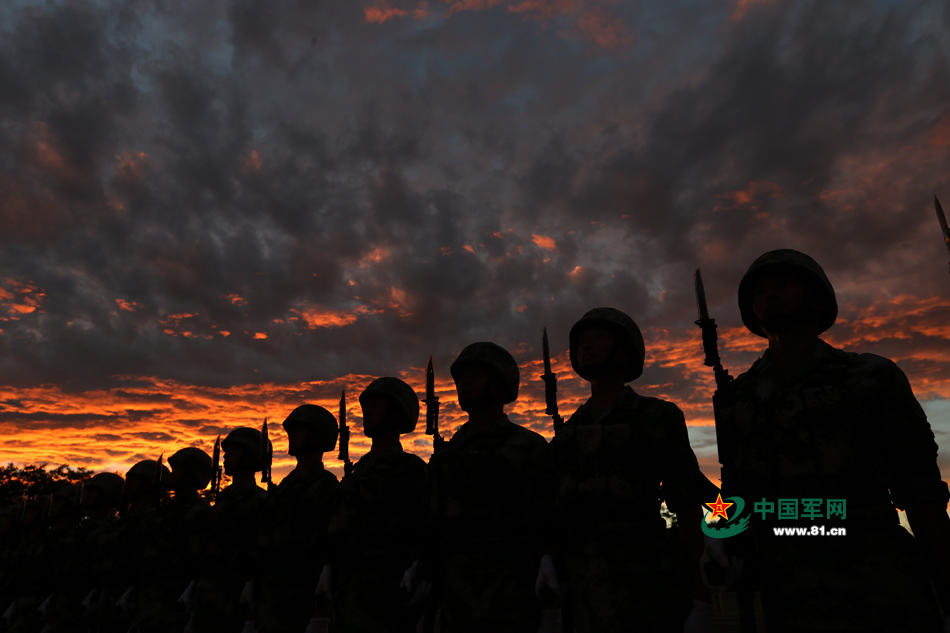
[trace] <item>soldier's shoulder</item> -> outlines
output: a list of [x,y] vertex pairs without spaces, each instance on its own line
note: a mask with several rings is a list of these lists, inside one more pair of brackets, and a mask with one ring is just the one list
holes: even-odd
[[895,362],[885,357],[871,353],[861,353],[843,350],[822,342],[822,348],[825,355],[827,365],[832,369],[838,367],[853,381],[871,386],[882,386],[907,381],[904,373]]
[[543,436],[538,433],[519,424],[509,421],[507,428],[512,439],[517,442],[528,446],[537,447],[548,444]]
[[675,403],[655,397],[635,394],[636,399],[634,400],[628,398],[629,406],[633,406],[640,411],[657,417],[663,419],[669,419],[676,420],[684,417],[682,411]]
[[743,386],[747,384],[752,383],[759,379],[766,365],[765,357],[761,356],[753,362],[753,363],[748,369],[741,373],[735,378],[734,382],[736,386]]
[[407,452],[400,453],[399,464],[408,469],[424,471],[426,463],[420,456]]

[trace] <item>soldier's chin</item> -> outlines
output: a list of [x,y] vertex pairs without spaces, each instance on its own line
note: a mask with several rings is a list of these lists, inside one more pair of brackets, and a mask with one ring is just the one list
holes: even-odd
[[799,329],[805,324],[808,319],[808,314],[803,310],[792,311],[767,315],[764,319],[760,320],[760,326],[767,334],[776,335],[781,335]]
[[592,363],[582,364],[580,367],[580,375],[588,380],[605,377],[614,374],[620,369],[615,363],[603,362],[601,363]]
[[463,411],[470,412],[476,410],[485,408],[489,401],[488,397],[481,396],[476,397],[459,397],[459,406]]

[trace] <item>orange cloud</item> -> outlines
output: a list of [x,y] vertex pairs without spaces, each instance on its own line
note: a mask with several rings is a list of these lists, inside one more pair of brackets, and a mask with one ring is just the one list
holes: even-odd
[[260,332],[255,332],[254,336],[252,337],[256,340],[265,340],[269,337],[266,333]]
[[241,306],[247,305],[247,300],[241,296],[234,293],[224,295],[224,298],[228,300],[232,305],[236,305]]
[[359,308],[354,312],[349,312],[322,310],[314,307],[310,307],[302,310],[291,309],[291,312],[299,315],[307,325],[308,329],[344,327],[353,323],[357,320],[359,314],[363,313]]
[[[614,50],[631,43],[633,38],[621,20],[610,13],[605,7],[616,4],[615,0],[441,0],[441,10],[438,15],[448,17],[462,12],[490,10],[500,6],[506,6],[508,12],[546,24],[556,18],[564,17],[573,27],[557,30],[558,35],[570,38],[579,37],[601,47]],[[430,18],[433,14],[428,3],[422,1],[413,9],[408,8],[410,3],[402,2],[397,7],[389,0],[378,0],[364,10],[364,22],[380,24],[396,18],[411,17],[418,20]]]
[[0,289],[0,321],[15,321],[25,316],[38,311],[46,294],[37,287],[32,281],[22,282],[12,278],[5,278]]
[[555,250],[556,246],[554,239],[550,237],[536,234],[532,234],[532,240],[534,244],[541,248],[545,250],[551,251]]
[[[767,181],[752,181],[743,189],[728,193],[719,195],[718,197],[731,203],[731,208],[739,208],[746,207],[754,211],[758,209],[756,201],[766,197],[777,198],[782,192],[781,187],[775,183]],[[717,211],[722,207],[718,205],[713,209]]]
[[116,299],[115,301],[117,305],[121,310],[129,312],[134,312],[142,307],[140,304],[134,301],[130,302],[123,299]]
[[253,149],[247,155],[242,166],[242,172],[249,173],[259,172],[262,167],[262,162],[258,150]]
[[929,143],[936,148],[943,149],[950,147],[950,114],[945,114],[937,123],[930,132]]
[[384,0],[373,6],[364,8],[364,20],[368,23],[381,24],[394,18],[406,16],[408,12],[398,8],[393,7]]

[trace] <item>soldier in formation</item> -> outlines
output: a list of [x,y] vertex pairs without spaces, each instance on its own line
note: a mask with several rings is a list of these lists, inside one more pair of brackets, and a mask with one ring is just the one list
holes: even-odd
[[418,614],[408,606],[408,597],[400,584],[404,572],[420,555],[425,504],[425,461],[404,451],[399,438],[415,429],[419,415],[419,398],[408,384],[396,377],[382,377],[371,382],[358,397],[362,410],[363,432],[371,441],[371,449],[341,481],[341,503],[330,525],[331,565],[325,570],[323,592],[335,605],[335,630],[350,633],[414,633]]
[[322,623],[330,618],[327,607],[314,598],[320,571],[329,560],[327,535],[330,520],[339,504],[339,483],[336,477],[323,466],[323,454],[334,449],[337,437],[337,422],[331,413],[320,405],[304,404],[294,409],[282,423],[288,437],[289,454],[297,459],[297,465],[280,483],[266,501],[259,542],[261,557],[267,562],[254,589],[256,623],[260,633],[301,633],[314,618]]
[[437,628],[444,633],[495,631],[499,633],[533,631],[539,627],[541,605],[533,589],[540,559],[547,545],[553,499],[549,452],[543,437],[508,420],[503,407],[517,400],[519,385],[519,368],[509,351],[492,342],[478,342],[465,347],[451,365],[460,407],[468,416],[442,451],[429,460],[429,546],[425,560],[430,571],[438,613]]
[[[767,252],[753,262],[739,284],[738,299],[742,321],[751,332],[768,340],[768,350],[744,373],[738,377],[723,404],[721,425],[731,441],[720,447],[724,496],[738,496],[756,508],[744,565],[760,588],[769,633],[827,631],[938,633],[949,629],[950,619],[941,622],[940,605],[946,618],[950,612],[950,519],[947,515],[948,490],[936,464],[937,446],[929,424],[903,372],[893,362],[877,355],[845,352],[819,338],[836,321],[837,305],[834,289],[817,261],[801,252],[786,249]],[[773,527],[809,526],[819,517],[846,530],[846,536],[832,538],[777,535]],[[725,565],[731,564],[721,541],[713,541],[711,556]],[[904,509],[916,539],[899,525],[897,510]]]
[[[708,593],[698,574],[698,561],[702,552],[701,511],[704,478],[689,443],[684,416],[676,404],[638,394],[626,384],[642,375],[646,348],[639,328],[627,314],[612,308],[596,308],[586,313],[570,330],[570,361],[575,372],[590,383],[591,397],[573,414],[551,444],[557,488],[556,521],[558,532],[555,551],[561,574],[544,569],[537,582],[556,591],[563,581],[574,632],[585,633],[643,630],[680,633],[689,614],[688,631],[709,630],[711,610]],[[679,520],[678,540],[673,541],[659,510],[662,499]]]

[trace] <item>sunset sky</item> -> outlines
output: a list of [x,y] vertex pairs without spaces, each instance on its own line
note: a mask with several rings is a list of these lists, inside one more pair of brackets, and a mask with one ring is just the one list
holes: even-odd
[[[270,418],[277,480],[292,468],[280,422],[296,405],[314,401],[335,411],[341,388],[347,390],[354,460],[369,448],[359,431],[358,393],[377,375],[400,375],[422,395],[426,359],[433,355],[446,438],[461,421],[448,368],[458,351],[473,340],[493,340],[511,350],[521,365],[521,398],[510,408],[512,420],[550,436],[540,377],[541,326],[548,325],[565,418],[583,401],[586,384],[572,374],[566,352],[569,327],[589,308],[609,304],[630,313],[645,332],[648,365],[635,390],[675,401],[686,413],[692,444],[706,473],[718,480],[711,406],[713,375],[703,364],[691,275],[701,266],[725,365],[738,375],[760,355],[765,342],[742,328],[735,294],[750,261],[766,250],[790,246],[810,253],[824,266],[839,295],[839,319],[824,338],[836,346],[888,356],[905,371],[936,432],[943,476],[950,480],[950,259],[933,214],[934,193],[950,208],[950,9],[945,2],[514,0],[328,0],[204,2],[7,2],[0,13],[0,462],[67,464],[123,472],[135,462],[193,444],[210,452],[216,435]],[[427,459],[432,447],[422,421],[403,445]]]

